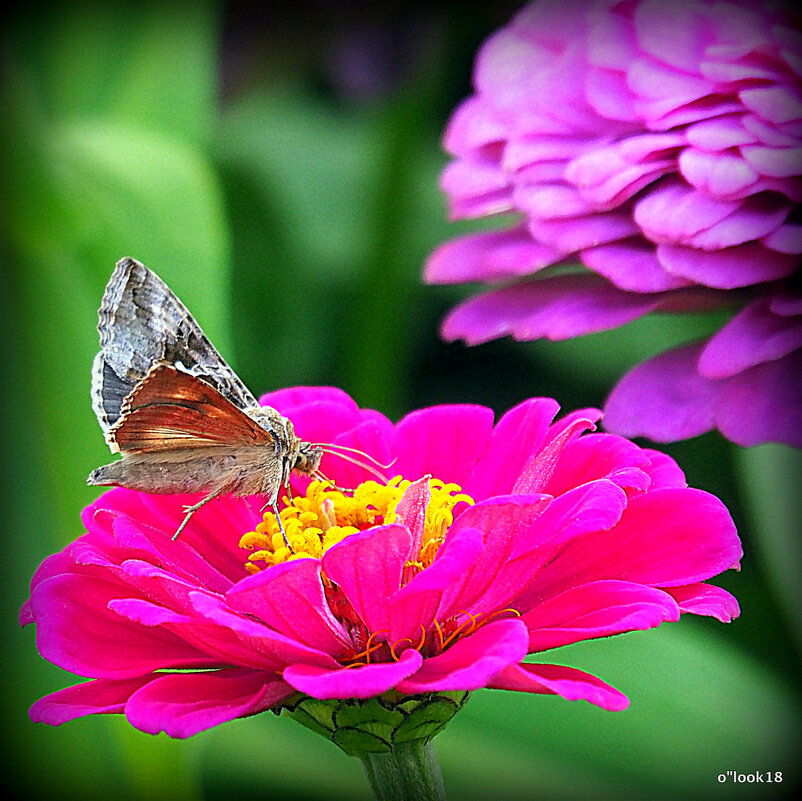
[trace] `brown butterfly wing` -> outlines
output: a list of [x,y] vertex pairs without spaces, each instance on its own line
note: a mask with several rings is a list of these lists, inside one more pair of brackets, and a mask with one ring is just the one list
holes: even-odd
[[143,264],[131,258],[124,258],[117,263],[104,292],[98,316],[98,327],[101,349],[95,359],[92,372],[92,405],[107,440],[111,446],[110,430],[120,419],[123,402],[155,365],[162,363],[180,365],[184,372],[202,378],[242,411],[257,406],[256,400],[210,342],[188,309],[160,278]]
[[123,401],[119,420],[109,431],[112,448],[124,452],[153,452],[191,448],[201,448],[217,445],[251,445],[266,444],[274,441],[270,433],[206,382],[169,364],[162,363],[154,366]]

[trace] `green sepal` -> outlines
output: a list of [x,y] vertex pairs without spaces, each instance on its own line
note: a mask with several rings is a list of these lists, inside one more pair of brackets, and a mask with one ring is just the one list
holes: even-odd
[[358,756],[365,753],[390,753],[393,745],[388,741],[367,731],[354,728],[344,728],[335,730],[330,739],[350,756]]
[[464,700],[458,703],[449,698],[436,698],[412,711],[394,731],[394,743],[420,741],[427,742],[442,730],[461,707]]
[[283,710],[291,717],[311,730],[329,739],[349,755],[358,756],[363,753],[389,753],[398,744],[415,744],[424,745],[440,732],[467,700],[469,692],[446,692],[407,696],[391,691],[381,696],[368,699],[341,699],[321,700],[299,695],[283,704]]

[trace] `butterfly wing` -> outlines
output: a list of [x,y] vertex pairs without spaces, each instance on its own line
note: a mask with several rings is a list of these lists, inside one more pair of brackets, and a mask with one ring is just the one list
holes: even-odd
[[123,401],[120,418],[109,430],[109,441],[113,451],[130,452],[155,452],[179,449],[205,448],[216,445],[255,445],[275,442],[271,434],[204,380],[166,363],[161,363],[152,367],[145,377]]
[[92,405],[107,441],[112,445],[111,429],[119,422],[125,400],[146,377],[154,366],[160,363],[176,365],[188,375],[199,377],[240,410],[258,408],[258,402],[216,350],[186,307],[160,278],[137,260],[125,258],[118,262],[105,290],[99,312],[98,328],[101,348],[95,359],[92,375]]

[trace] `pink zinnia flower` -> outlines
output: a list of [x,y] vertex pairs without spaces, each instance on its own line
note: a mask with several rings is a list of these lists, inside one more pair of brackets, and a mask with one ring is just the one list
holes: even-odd
[[559,406],[550,399],[531,399],[509,411],[494,425],[491,409],[470,405],[432,407],[413,412],[394,425],[378,412],[360,409],[344,392],[326,388],[300,388],[271,393],[262,399],[293,420],[297,433],[307,439],[361,449],[402,476],[386,484],[374,481],[365,468],[327,453],[322,468],[338,485],[357,487],[351,495],[302,477],[294,481],[294,498],[281,513],[294,553],[286,548],[271,513],[261,516],[259,499],[222,498],[200,510],[177,541],[171,540],[188,498],[113,489],[84,511],[86,534],[41,564],[20,617],[23,623],[36,622],[40,654],[63,668],[91,679],[36,701],[31,717],[54,725],[91,713],[122,713],[141,731],[186,737],[231,719],[279,707],[301,694],[316,699],[364,699],[394,691],[402,697],[489,687],[583,699],[611,711],[626,707],[626,696],[597,678],[574,668],[523,659],[573,642],[653,627],[689,612],[728,621],[739,613],[734,597],[705,580],[737,564],[742,552],[730,515],[717,498],[687,487],[679,467],[668,457],[614,435],[589,433],[600,413],[584,409],[552,422]]
[[605,409],[605,427],[626,436],[645,435],[662,442],[691,437],[715,427],[740,446],[775,440],[802,447],[802,298],[797,281],[802,240],[797,207],[802,193],[802,37],[799,14],[784,2],[636,0],[632,2],[542,0],[530,4],[483,45],[475,64],[475,93],[455,111],[445,135],[445,146],[455,158],[441,177],[454,219],[512,213],[518,221],[506,229],[467,235],[441,246],[428,261],[424,276],[429,283],[480,282],[499,286],[462,303],[444,320],[443,336],[475,344],[508,334],[517,339],[565,339],[619,326],[651,312],[675,312],[724,306],[742,309],[711,340],[682,347],[637,367],[616,386]]

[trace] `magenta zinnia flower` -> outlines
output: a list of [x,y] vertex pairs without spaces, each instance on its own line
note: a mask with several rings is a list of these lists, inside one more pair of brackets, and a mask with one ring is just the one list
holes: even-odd
[[387,483],[376,481],[365,468],[327,453],[321,467],[338,485],[357,488],[349,494],[303,477],[294,480],[294,499],[280,513],[295,554],[287,550],[272,514],[260,515],[260,499],[221,498],[200,510],[177,541],[171,540],[188,498],[113,489],[84,511],[85,534],[40,565],[20,620],[36,623],[40,654],[67,670],[91,679],[36,701],[31,717],[54,725],[91,713],[122,713],[140,730],[182,738],[234,718],[278,708],[300,696],[318,699],[365,699],[395,691],[394,698],[490,687],[582,699],[612,711],[629,704],[623,693],[581,670],[542,661],[542,654],[565,644],[656,626],[688,612],[728,621],[739,613],[734,597],[705,580],[737,564],[742,551],[730,516],[718,498],[686,486],[681,469],[668,457],[611,434],[590,433],[600,413],[586,409],[553,421],[558,405],[550,399],[530,399],[505,414],[494,427],[491,409],[470,405],[432,407],[413,412],[394,425],[378,412],[359,409],[350,397],[335,388],[300,388],[276,392],[261,399],[292,419],[297,432],[306,439],[357,448],[391,467],[398,476]]
[[467,235],[441,246],[428,261],[424,276],[429,283],[480,282],[499,286],[461,303],[443,322],[443,336],[475,344],[508,334],[517,339],[565,339],[619,326],[651,312],[675,312],[723,306],[741,309],[710,341],[684,346],[633,369],[615,388],[605,409],[605,427],[626,436],[645,435],[662,442],[691,437],[715,427],[735,443],[748,446],[772,440],[802,446],[802,299],[797,281],[802,240],[797,207],[802,193],[802,39],[799,15],[783,2],[635,0],[631,2],[542,0],[530,4],[482,46],[475,64],[475,93],[454,112],[445,136],[445,147],[455,158],[441,178],[454,219],[512,213],[517,221],[506,229]]

